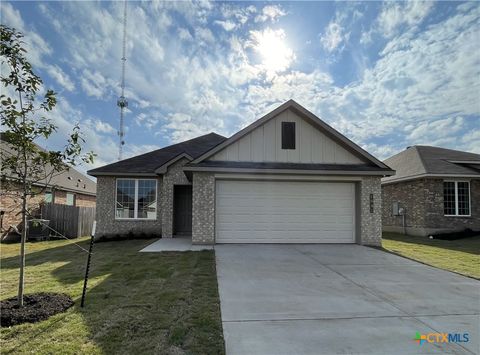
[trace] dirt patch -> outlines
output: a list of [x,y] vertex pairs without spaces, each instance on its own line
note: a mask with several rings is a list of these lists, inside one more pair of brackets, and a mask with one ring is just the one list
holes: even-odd
[[26,323],[33,323],[45,320],[54,315],[65,311],[72,306],[74,303],[70,296],[60,293],[35,293],[35,294],[24,295],[24,306],[19,308],[16,297],[1,301],[0,300],[1,318],[1,326],[6,327]]

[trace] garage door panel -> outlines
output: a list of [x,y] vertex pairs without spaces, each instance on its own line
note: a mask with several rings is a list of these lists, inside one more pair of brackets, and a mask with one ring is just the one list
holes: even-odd
[[[318,234],[318,225],[294,225],[290,226],[282,225],[274,225],[262,224],[258,223],[256,224],[252,224],[247,227],[245,225],[237,224],[222,225],[218,230],[220,232],[224,232],[233,234],[237,231],[244,231],[246,230],[252,232],[262,231],[281,232],[285,231],[286,232],[294,233],[298,232],[303,234],[303,232],[313,232]],[[348,225],[326,225],[322,227],[322,231],[329,232],[334,232],[336,237],[337,234],[345,234],[341,232],[349,233],[349,237],[351,237],[351,227]],[[301,237],[300,235],[295,238]]]
[[303,201],[298,199],[286,199],[277,201],[253,200],[242,199],[242,200],[236,202],[236,206],[230,206],[224,203],[220,203],[216,206],[219,208],[228,209],[235,213],[248,212],[252,207],[259,211],[271,211],[288,213],[297,211],[299,213],[303,213],[308,210],[311,210],[311,213],[318,213],[318,212],[334,214],[340,210],[348,209],[352,210],[351,200],[327,200],[323,199],[322,203],[329,205],[331,210],[325,210],[325,208],[317,205],[318,201],[311,200],[307,201]]
[[[313,230],[337,228],[345,228],[351,230],[351,228],[353,221],[342,220],[336,221],[323,216],[314,221],[305,219],[298,218],[293,222],[288,221],[286,222],[278,216],[274,216],[269,221],[263,221],[258,219],[254,220],[247,218],[239,218],[235,221],[221,221],[217,223],[217,230],[226,230],[229,228],[239,228],[245,225],[249,225],[249,229],[255,229],[261,226],[270,226],[270,229],[277,225],[277,229],[296,230],[311,229]],[[271,216],[265,215],[266,219]]]
[[352,201],[336,200],[322,200],[323,205],[328,205],[328,209],[323,206],[318,206],[318,202],[313,202],[304,203],[301,201],[289,200],[285,200],[281,203],[271,203],[271,201],[264,201],[260,200],[256,201],[252,200],[250,204],[248,201],[240,202],[235,202],[234,207],[225,202],[217,204],[217,208],[223,209],[225,214],[251,213],[253,207],[257,213],[268,214],[276,214],[280,213],[289,214],[295,213],[300,214],[324,214],[335,215],[344,211],[348,211],[349,215],[353,210]]
[[226,181],[218,180],[216,184],[216,221],[215,225],[217,242],[226,243],[352,243],[354,239],[355,222],[354,193],[354,183],[266,181]]

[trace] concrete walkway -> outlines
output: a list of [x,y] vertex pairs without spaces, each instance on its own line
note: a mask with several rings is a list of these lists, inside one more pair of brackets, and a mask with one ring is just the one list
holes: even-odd
[[176,237],[172,238],[165,238],[159,239],[146,247],[139,252],[154,252],[177,251],[195,251],[213,249],[213,245],[192,245],[191,241],[191,237]]
[[[227,354],[416,354],[443,353],[470,354],[479,352],[479,330],[480,282],[371,248],[354,245],[217,245],[215,249],[223,325]],[[469,342],[457,343],[427,343],[420,345],[413,340],[417,332],[427,334],[432,332],[469,334]]]

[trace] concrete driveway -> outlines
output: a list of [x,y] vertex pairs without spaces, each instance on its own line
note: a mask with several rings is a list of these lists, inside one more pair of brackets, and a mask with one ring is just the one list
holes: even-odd
[[[378,354],[447,353],[464,354],[479,353],[480,293],[480,282],[452,273],[427,266],[376,249],[355,245],[219,245],[215,246],[222,318],[227,354]],[[419,345],[414,339],[417,331],[422,334],[433,333],[469,333],[469,342],[457,343],[426,343]]]

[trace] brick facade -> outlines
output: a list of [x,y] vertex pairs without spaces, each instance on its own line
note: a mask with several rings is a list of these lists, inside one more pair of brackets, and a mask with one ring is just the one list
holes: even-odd
[[480,230],[480,179],[474,179],[470,180],[470,202],[471,216],[467,217],[445,216],[443,202],[443,183],[444,179],[432,179],[419,179],[403,182],[384,184],[382,187],[382,197],[384,206],[382,212],[383,226],[383,230],[403,233],[403,216],[394,216],[392,212],[392,206],[394,202],[398,202],[401,207],[405,209],[405,222],[407,234],[425,236],[436,233],[462,230],[466,228],[470,228],[476,230]]
[[[129,233],[139,234],[142,233],[160,235],[162,230],[161,208],[160,203],[162,195],[162,178],[157,178],[157,215],[155,220],[136,219],[126,220],[115,220],[116,182],[116,178],[109,176],[101,176],[97,178],[97,198],[96,219],[97,223],[96,236],[98,237],[120,235],[125,235]],[[137,177],[141,179],[146,177]]]
[[56,190],[53,198],[54,203],[59,204],[66,204],[67,200],[67,193],[72,193],[74,196],[74,206],[83,207],[96,207],[96,196],[89,195],[71,192],[64,191],[60,190]]
[[81,194],[76,194],[75,201],[75,206],[82,207],[96,207],[96,196],[87,195]]
[[[213,173],[201,172],[194,172],[191,183],[186,177],[182,168],[188,160],[182,159],[169,167],[163,178],[158,176],[157,195],[157,220],[116,220],[114,207],[115,203],[115,177],[97,177],[97,236],[133,233],[162,234],[162,238],[171,238],[173,234],[173,213],[174,185],[192,185],[192,244],[215,244],[215,178]],[[364,177],[357,185],[357,197],[360,201],[357,205],[357,243],[365,245],[381,245],[381,198],[380,177]],[[372,194],[374,209],[370,213],[370,194]]]
[[[171,238],[173,235],[173,213],[174,185],[191,185],[191,183],[186,177],[183,171],[183,166],[189,161],[186,159],[182,159],[170,166],[165,174],[156,178],[157,182],[157,214],[155,220],[136,219],[126,220],[119,220],[115,219],[116,177],[98,177],[97,182],[97,192],[98,200],[96,213],[97,227],[97,236],[121,235],[125,235],[129,233],[138,234],[143,233],[160,235],[164,238]],[[148,177],[137,176],[139,177],[127,177],[134,179],[144,179]]]

